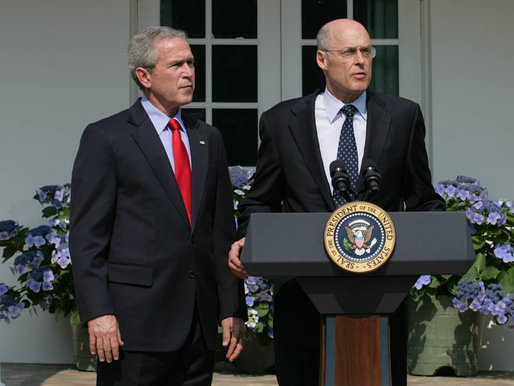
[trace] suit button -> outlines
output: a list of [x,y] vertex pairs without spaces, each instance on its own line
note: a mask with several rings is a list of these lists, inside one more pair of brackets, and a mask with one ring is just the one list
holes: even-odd
[[188,277],[192,279],[193,279],[197,277],[199,275],[195,273],[196,272],[190,271],[189,270]]

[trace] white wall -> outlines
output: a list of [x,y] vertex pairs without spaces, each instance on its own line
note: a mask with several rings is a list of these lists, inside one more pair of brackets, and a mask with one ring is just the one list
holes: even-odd
[[[129,37],[129,0],[0,0],[0,172],[0,220],[13,218],[25,225],[36,225],[42,223],[39,204],[32,198],[35,189],[43,185],[69,182],[72,164],[81,133],[86,124],[125,108],[129,102],[129,84],[125,52]],[[514,31],[511,20],[514,15],[514,0],[424,0],[431,2],[432,97],[433,113],[433,162],[434,182],[464,173],[479,178],[488,186],[493,197],[502,196],[514,198],[514,180],[509,166],[513,163],[514,126],[511,119],[514,96],[514,78],[511,74],[514,61]],[[55,322],[55,316],[42,312],[36,317],[25,312],[24,316],[8,325],[0,322],[0,361],[23,362],[67,363],[72,361],[70,334],[66,319]],[[490,370],[513,370],[514,344],[513,332],[500,327],[485,328],[480,368]],[[6,264],[0,264],[0,281],[12,282],[12,276]]]
[[513,109],[514,105],[514,30],[513,26],[514,0],[432,0],[431,18],[432,44],[433,168],[435,181],[454,177],[459,174],[474,176],[487,186],[493,199],[503,197],[514,199],[514,179],[512,175],[514,135]]
[[[514,199],[514,180],[512,169],[514,162],[514,124],[513,120],[514,106],[514,30],[513,26],[514,0],[431,0],[432,102],[433,168],[434,182],[464,174],[477,178],[488,187],[491,199],[504,198]],[[483,370],[514,370],[514,332],[502,326],[496,326],[486,323],[483,331],[482,348],[479,367]]]
[[[86,124],[126,108],[129,103],[129,80],[125,53],[129,37],[129,1],[123,0],[0,0],[0,7],[0,182],[0,220],[12,218],[27,226],[43,224],[40,204],[32,198],[36,189],[44,185],[70,183],[72,165],[81,134]],[[25,312],[22,317],[8,325],[0,321],[0,360],[8,362],[29,362],[68,363],[73,362],[68,322],[62,318],[56,323],[54,315],[42,312],[37,317]],[[13,282],[13,277],[6,264],[0,264],[0,282]]]

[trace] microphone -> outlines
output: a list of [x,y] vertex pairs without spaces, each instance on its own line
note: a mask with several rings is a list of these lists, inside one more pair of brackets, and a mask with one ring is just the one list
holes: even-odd
[[351,190],[350,183],[350,179],[345,167],[344,162],[340,160],[336,160],[331,163],[329,168],[332,181],[332,185],[335,190],[339,192],[342,197],[348,202],[353,201],[350,195]]
[[380,189],[380,183],[382,178],[380,174],[377,169],[376,164],[373,160],[369,159],[363,160],[361,168],[367,190],[370,195],[373,196],[379,193]]

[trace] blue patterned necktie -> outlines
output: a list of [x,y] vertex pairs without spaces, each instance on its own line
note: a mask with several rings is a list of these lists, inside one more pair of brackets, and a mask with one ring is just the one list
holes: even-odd
[[[343,161],[346,167],[350,180],[352,188],[356,188],[358,176],[358,157],[353,125],[353,118],[354,114],[357,110],[355,106],[351,105],[345,105],[341,110],[346,117],[341,130],[337,153],[337,159]],[[346,202],[334,188],[333,199],[337,209]]]

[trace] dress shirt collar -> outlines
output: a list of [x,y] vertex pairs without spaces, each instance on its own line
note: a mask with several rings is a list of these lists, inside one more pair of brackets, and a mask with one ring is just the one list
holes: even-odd
[[[338,118],[341,108],[346,104],[335,98],[326,88],[322,95],[323,101],[326,111],[327,117],[332,124],[336,118]],[[365,90],[354,102],[350,103],[355,106],[364,119],[365,121],[367,117],[366,100],[366,91]]]
[[185,131],[184,125],[181,118],[181,108],[174,117],[169,117],[160,110],[153,105],[146,97],[142,95],[141,102],[151,121],[159,134],[163,131],[168,129],[168,125],[170,118],[175,118],[180,124],[181,130]]

